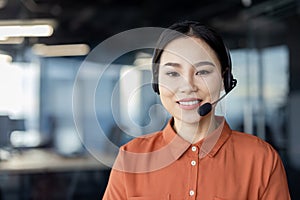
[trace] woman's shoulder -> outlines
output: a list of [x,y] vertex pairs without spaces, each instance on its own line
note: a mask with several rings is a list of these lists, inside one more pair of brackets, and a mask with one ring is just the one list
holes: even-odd
[[242,132],[236,131],[232,131],[230,142],[235,149],[248,155],[255,155],[268,156],[272,155],[276,157],[277,153],[275,149],[269,143],[258,137],[254,135]]
[[123,150],[131,152],[140,153],[144,153],[154,151],[160,148],[164,145],[163,131],[157,131],[157,132],[146,134],[135,138],[130,141],[124,145],[120,147]]

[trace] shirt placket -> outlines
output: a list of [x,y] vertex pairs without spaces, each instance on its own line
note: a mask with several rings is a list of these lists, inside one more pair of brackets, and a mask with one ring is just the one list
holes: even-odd
[[188,152],[189,158],[189,163],[188,163],[190,167],[189,166],[190,171],[189,176],[189,183],[188,194],[187,194],[189,198],[187,199],[196,199],[197,193],[197,184],[198,178],[199,162],[199,158],[198,153],[199,155],[199,149],[197,146],[193,145],[189,148],[189,154]]

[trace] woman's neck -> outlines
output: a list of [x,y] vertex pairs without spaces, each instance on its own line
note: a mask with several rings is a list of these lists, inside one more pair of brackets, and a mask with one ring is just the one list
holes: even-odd
[[211,115],[201,119],[199,122],[195,123],[187,123],[181,120],[174,118],[174,125],[173,127],[177,134],[187,141],[191,143],[195,143],[201,140],[207,136],[217,128],[218,124],[216,119],[215,116]]

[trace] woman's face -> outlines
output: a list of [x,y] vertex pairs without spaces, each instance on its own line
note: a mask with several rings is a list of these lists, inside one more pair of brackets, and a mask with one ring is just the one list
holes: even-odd
[[[188,37],[176,39],[169,43],[164,50],[161,56],[159,72],[159,85],[160,97],[163,105],[170,114],[178,120],[188,123],[198,123],[201,117],[197,112],[198,108],[205,103],[209,102],[211,103],[218,99],[220,95],[220,92],[223,88],[223,80],[220,72],[221,68],[220,63],[214,51],[202,40],[198,38]],[[212,115],[213,111],[206,116]]]

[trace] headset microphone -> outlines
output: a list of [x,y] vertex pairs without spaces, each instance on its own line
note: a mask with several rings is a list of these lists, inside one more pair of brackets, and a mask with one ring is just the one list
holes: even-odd
[[222,95],[219,99],[212,103],[206,103],[202,105],[198,108],[198,113],[200,116],[204,116],[208,114],[212,109],[212,105],[216,104],[217,103],[225,97],[228,93],[227,93],[223,95]]
[[[217,103],[221,100],[234,88],[235,88],[236,84],[237,84],[237,80],[232,77],[231,71],[226,71],[224,80],[225,94],[220,97],[219,99],[212,103],[206,103],[202,105],[198,108],[198,113],[200,116],[204,116],[208,114],[212,109],[212,105],[216,104]],[[231,61],[229,66],[230,66],[229,70],[231,70]],[[229,54],[228,55],[229,57]],[[229,60],[230,62],[230,59]]]

